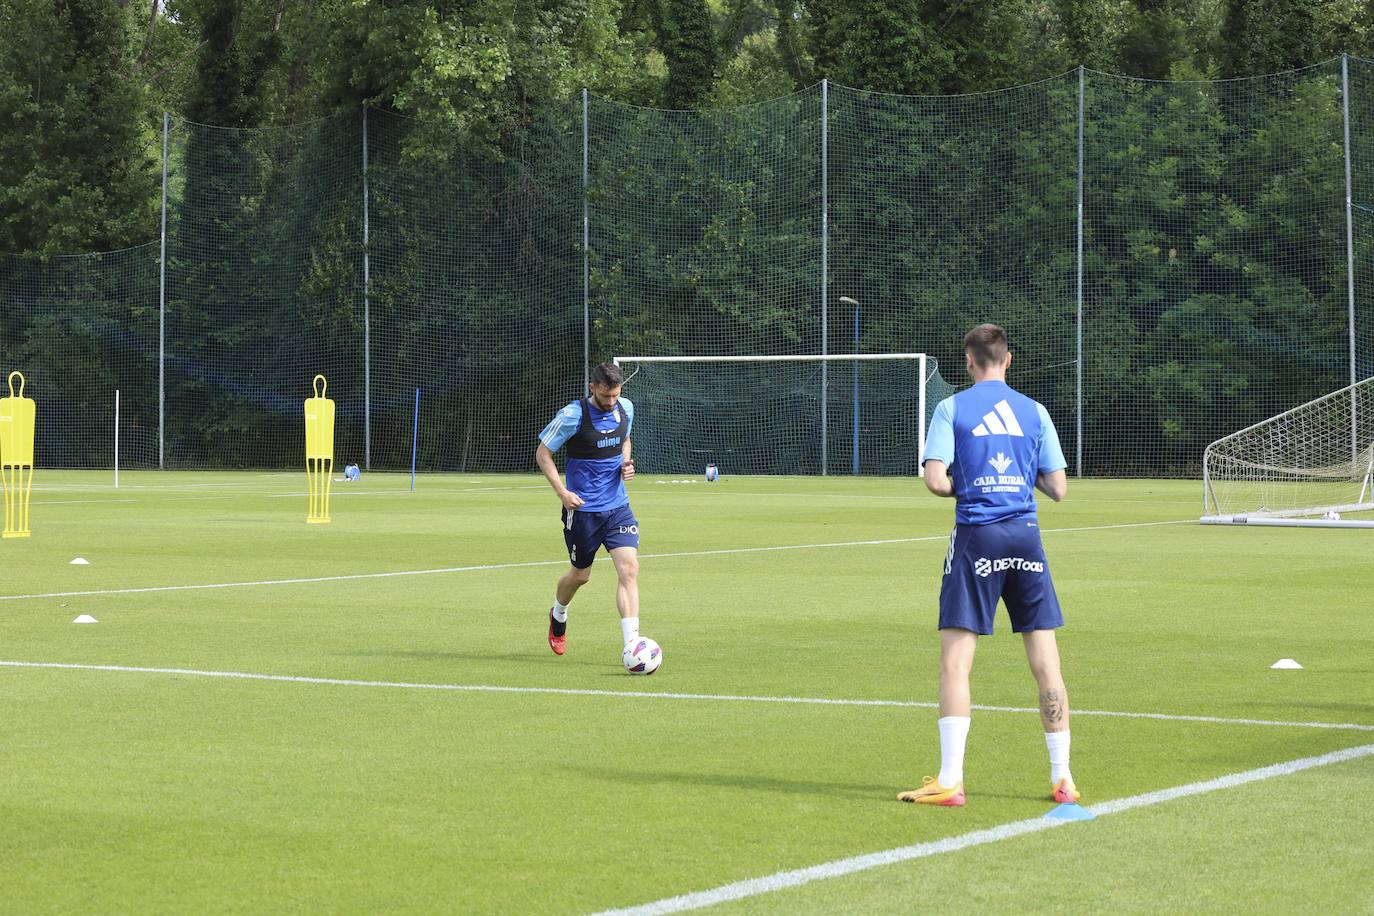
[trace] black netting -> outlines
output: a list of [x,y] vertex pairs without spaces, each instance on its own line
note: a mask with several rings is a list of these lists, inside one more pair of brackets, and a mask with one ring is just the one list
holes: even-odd
[[39,467],[108,468],[114,463],[115,391],[119,390],[121,467],[157,467],[158,415],[158,244],[154,243],[116,252],[55,258],[45,262],[13,257],[0,258],[0,389],[12,369],[24,372],[27,396],[36,402],[35,461]]
[[478,155],[456,154],[442,162],[417,159],[405,153],[410,121],[397,115],[370,112],[371,239],[372,466],[383,468],[409,467],[415,390],[421,388],[420,465],[426,469],[508,471],[531,469],[538,434],[556,411],[582,391],[581,105],[570,104],[534,114],[504,137],[501,150]]
[[1221,436],[1348,384],[1346,265],[1340,67],[1335,63],[1293,73],[1233,81],[1161,83],[1090,73],[1087,88],[1086,221],[1085,423],[1094,433],[1085,444],[1088,471],[1124,475],[1198,475],[1203,448]]
[[1077,78],[1067,76],[1010,90],[953,97],[909,97],[836,88],[831,96],[831,303],[844,295],[859,302],[855,337],[855,306],[840,303],[830,314],[831,351],[926,352],[937,356],[947,382],[962,386],[968,381],[963,369],[963,334],[977,323],[992,322],[1006,327],[1014,353],[1010,383],[1047,405],[1072,463],[1075,445],[1075,291],[1074,287]]
[[232,130],[173,120],[170,135],[167,254],[165,462],[167,467],[299,467],[304,465],[302,402],[311,395],[312,376],[323,373],[336,406],[336,454],[341,463],[363,454],[363,358],[361,284],[361,128],[358,114],[345,114],[287,128]]
[[[1347,267],[1342,63],[1226,82],[1155,82],[1084,73],[1084,301],[1082,387],[1077,342],[1079,73],[989,94],[914,98],[820,86],[769,102],[710,112],[651,111],[591,97],[584,123],[582,98],[520,114],[492,147],[473,149],[457,135],[446,153],[398,114],[351,112],[292,127],[235,131],[171,121],[166,280],[165,431],[159,436],[159,244],[46,262],[0,259],[0,368],[24,368],[39,409],[41,465],[106,467],[112,459],[114,389],[122,391],[124,465],[297,468],[302,462],[301,403],[320,372],[338,405],[337,458],[389,469],[409,466],[415,390],[422,389],[419,467],[432,470],[529,470],[536,434],[558,407],[580,394],[586,365],[619,356],[929,353],[961,385],[961,335],[980,320],[1006,325],[1016,354],[1011,381],[1050,408],[1072,466],[1094,475],[1195,475],[1210,441],[1348,383],[1374,373],[1374,171],[1374,62],[1348,60],[1354,265],[1353,337]],[[709,372],[668,393],[709,405],[719,428],[747,442],[692,443],[668,399],[646,398],[637,433],[667,427],[664,467],[693,468],[705,451],[769,447],[767,422],[796,440],[757,468],[771,472],[852,473],[854,429],[891,452],[907,437],[906,389],[861,372],[856,425],[853,368],[832,362],[729,381],[759,398],[714,389]],[[859,473],[909,472],[901,461],[866,460],[860,449]],[[590,221],[584,301],[583,201]],[[370,164],[364,196],[364,136]]]

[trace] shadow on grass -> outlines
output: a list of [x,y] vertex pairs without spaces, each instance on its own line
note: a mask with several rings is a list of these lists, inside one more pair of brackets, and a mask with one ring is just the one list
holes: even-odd
[[895,796],[900,788],[879,784],[865,784],[782,779],[751,774],[717,774],[663,771],[659,772],[581,767],[573,769],[591,778],[606,782],[642,786],[683,786],[712,787],[802,795],[823,795],[837,797],[880,800]]
[[[562,657],[555,657],[546,649],[542,652],[533,650],[520,654],[470,651],[398,650],[377,650],[353,652],[348,654],[359,657],[385,657],[449,663],[479,661],[515,662],[528,665],[537,660],[547,660],[550,665],[581,668],[592,667],[610,667],[611,672],[624,676],[624,670],[617,664],[610,665],[604,658],[591,654],[580,656],[571,653]],[[557,669],[551,668],[539,668],[540,674]]]

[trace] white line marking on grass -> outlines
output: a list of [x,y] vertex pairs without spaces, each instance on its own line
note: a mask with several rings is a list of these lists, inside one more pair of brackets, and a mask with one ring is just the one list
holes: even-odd
[[[935,856],[1059,827],[1073,822],[1040,816],[924,843],[900,847],[736,882],[711,889],[663,899],[636,906],[603,911],[596,916],[653,916],[703,908],[731,901],[748,898],[897,863]],[[1092,806],[1090,810],[1098,817],[1234,787],[1319,767],[1374,755],[1374,744],[1346,749],[1115,800]]]
[[[929,502],[942,505],[940,498],[927,493],[898,494],[828,493],[807,492],[804,498],[808,500],[825,499],[848,500],[907,501]],[[1086,496],[1076,493],[1073,500],[1074,504],[1091,503],[1133,503],[1148,502],[1153,505],[1176,505],[1191,506],[1196,504],[1197,499],[1165,499],[1153,497],[1102,497]],[[726,496],[749,496],[781,498],[795,500],[799,497],[796,492],[779,492],[730,490]],[[674,490],[663,491],[670,494],[696,495],[702,490]]]
[[150,502],[161,503],[175,501],[198,501],[231,500],[239,498],[238,496],[218,496],[170,497],[153,501],[141,499],[137,497],[100,499],[47,500],[33,501],[31,505],[61,506],[106,503],[122,503],[146,505]]
[[[858,707],[882,707],[936,709],[939,705],[933,702],[892,700],[685,693],[516,686],[402,682],[268,674],[178,668],[0,660],[0,667],[77,670],[172,675],[256,681],[340,686],[484,693],[503,693],[698,701],[766,703]],[[1237,725],[1326,729],[1374,732],[1374,725],[1346,723],[1302,722],[1111,711],[1072,710],[1071,716],[1098,716]],[[1040,714],[1037,708],[973,705],[976,711]]]
[[[427,488],[427,493],[458,493],[525,490],[538,489],[542,490],[548,488],[548,484],[537,484],[535,485],[507,486],[491,486],[454,488]],[[377,490],[349,490],[341,487],[333,491],[333,495],[337,496],[343,494],[348,496],[369,495],[393,495],[404,494],[408,492],[399,486],[395,489]],[[309,494],[305,491],[298,492],[263,494],[268,498],[292,498],[307,499]]]
[[[404,577],[556,566],[565,566],[567,561],[557,560],[478,565],[326,576],[162,586],[136,587],[61,592],[0,595],[0,601],[202,590],[288,585]],[[710,556],[915,543],[947,540],[947,535],[941,535],[828,543],[731,548],[641,555],[641,560]],[[1196,519],[1066,528],[1043,529],[1043,533],[1077,532],[1170,525],[1196,525]]]

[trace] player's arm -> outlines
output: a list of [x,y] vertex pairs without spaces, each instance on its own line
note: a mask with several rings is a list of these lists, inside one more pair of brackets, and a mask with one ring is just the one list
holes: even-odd
[[1050,472],[1041,472],[1036,478],[1036,488],[1056,502],[1063,500],[1067,492],[1067,479],[1065,470],[1061,469]]
[[621,472],[623,480],[628,481],[634,477],[635,470],[632,458],[632,440],[631,435],[633,430],[634,416],[634,405],[628,398],[622,398],[620,404],[627,417],[627,429],[622,451],[622,463]]
[[946,464],[942,461],[934,459],[929,459],[924,463],[923,470],[924,482],[928,490],[936,496],[945,497],[955,497],[954,488],[952,479],[949,475]]
[[955,496],[954,484],[948,470],[954,459],[954,401],[952,397],[939,402],[933,414],[926,438],[924,453],[922,457],[923,480],[928,490],[936,496],[951,498]]
[[1067,493],[1066,462],[1055,426],[1046,409],[1037,402],[1042,431],[1039,453],[1039,470],[1035,485],[1038,490],[1056,502],[1062,501]]
[[564,506],[569,509],[576,509],[584,504],[583,499],[579,496],[566,488],[556,466],[552,451],[541,442],[537,447],[536,454],[536,463],[559,497]]

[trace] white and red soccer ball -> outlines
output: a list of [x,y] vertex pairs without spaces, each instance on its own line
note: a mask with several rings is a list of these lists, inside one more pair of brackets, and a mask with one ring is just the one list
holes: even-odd
[[647,637],[639,636],[627,642],[623,650],[622,659],[624,666],[629,673],[639,675],[651,675],[660,667],[663,657],[662,649],[654,640]]

